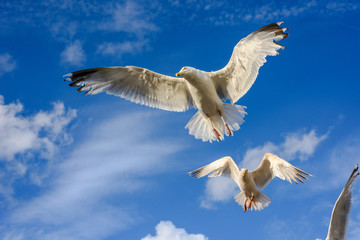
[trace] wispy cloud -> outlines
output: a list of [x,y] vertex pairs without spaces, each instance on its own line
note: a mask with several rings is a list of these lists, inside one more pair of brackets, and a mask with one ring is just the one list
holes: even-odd
[[274,239],[298,239],[296,234],[294,233],[291,225],[288,221],[275,218],[272,218],[272,219],[268,221],[264,227],[264,229],[267,234],[267,239],[271,240]]
[[304,13],[313,11],[318,4],[316,0],[307,1],[298,3],[293,3],[289,5],[284,5],[280,6],[275,3],[270,3],[255,8],[247,11],[244,15],[242,19],[245,21],[278,21],[275,19],[284,19],[290,17],[296,17]]
[[124,54],[128,53],[133,54],[135,54],[143,51],[144,47],[145,49],[147,45],[147,40],[143,39],[139,39],[135,41],[128,41],[115,43],[111,42],[107,42],[103,43],[98,46],[97,52],[104,55],[111,55],[115,56],[120,57]]
[[[165,2],[161,1],[147,2],[140,0],[134,1],[126,0],[121,2],[107,1],[99,2],[94,0],[86,1],[82,0],[78,1],[69,0],[65,1],[47,1],[33,2],[15,1],[1,5],[0,22],[5,29],[13,30],[13,26],[24,25],[45,29],[55,40],[66,43],[68,51],[62,54],[62,58],[65,62],[79,67],[85,60],[85,53],[83,49],[79,52],[81,44],[73,39],[77,39],[106,54],[117,56],[117,54],[138,53],[148,49],[153,39],[155,32],[166,29],[173,29],[174,23],[184,25],[240,25],[250,22],[258,22],[265,24],[274,21],[286,20],[290,18],[298,18],[311,15],[325,16],[355,12],[360,9],[360,3],[341,0],[326,1],[322,0],[285,1],[281,3],[274,1],[263,3],[248,3],[241,1],[237,2],[210,0],[193,1],[189,0],[184,3],[176,0]],[[78,51],[71,55],[69,51],[71,46]],[[114,41],[114,33],[116,33],[119,40]]]
[[339,169],[350,169],[350,170],[354,167],[356,163],[360,163],[360,129],[354,129],[351,134],[350,134],[343,139],[340,139],[336,145],[332,149],[330,153],[328,169],[332,174],[332,178],[326,180],[327,185],[335,186],[339,187],[344,184],[344,179],[347,179],[349,175],[349,171],[339,171]]
[[82,43],[78,40],[77,40],[66,46],[66,47],[62,53],[61,54],[61,61],[63,64],[67,64],[73,66],[79,66],[83,65],[86,59],[86,56],[82,46]]
[[4,54],[0,54],[0,77],[6,73],[11,72],[15,69],[17,65],[16,62],[11,55],[7,53],[2,53]]
[[160,223],[155,227],[156,231],[156,235],[154,236],[150,235],[150,234],[140,240],[167,240],[171,239],[178,240],[206,240],[208,239],[205,235],[201,234],[191,234],[187,233],[185,229],[181,228],[176,228],[176,226],[170,221],[160,221]]
[[158,28],[151,20],[152,14],[141,5],[133,1],[126,1],[122,4],[116,3],[115,6],[111,7],[108,11],[111,17],[100,25],[99,28],[103,30],[122,32],[132,33],[142,37],[146,33],[158,30]]
[[104,22],[99,25],[99,29],[105,31],[126,33],[128,36],[123,37],[124,40],[120,42],[104,42],[98,45],[97,52],[106,55],[110,55],[120,57],[124,54],[130,53],[131,54],[135,54],[141,52],[147,48],[149,40],[147,35],[160,29],[152,22],[156,14],[139,4],[133,1],[126,1],[122,4],[118,3],[111,7],[107,11],[109,17]]
[[[286,133],[282,143],[276,144],[272,142],[268,142],[260,146],[250,148],[246,151],[242,160],[240,166],[251,170],[255,169],[260,163],[264,154],[268,152],[278,155],[288,161],[291,161],[295,159],[306,160],[311,157],[320,143],[326,139],[329,133],[321,135],[317,134],[315,130],[313,129],[307,132],[303,130],[296,132]],[[214,208],[214,202],[224,202],[230,200],[239,191],[238,188],[231,179],[219,178],[211,178],[206,181],[205,195],[202,197],[201,206],[205,208]]]
[[58,150],[58,146],[70,144],[72,140],[67,131],[68,124],[76,117],[76,111],[71,109],[66,110],[63,103],[59,102],[53,103],[53,109],[49,111],[40,111],[31,116],[22,115],[24,107],[20,102],[5,104],[4,97],[0,95],[0,162],[5,169],[0,176],[2,184],[0,184],[0,193],[2,193],[4,198],[10,201],[13,193],[12,184],[16,179],[28,176],[33,183],[41,184],[42,175],[46,169],[41,163],[40,159],[48,161],[54,157]]
[[[73,143],[74,150],[68,159],[57,165],[53,173],[54,179],[50,179],[47,189],[32,200],[23,204],[14,211],[9,218],[7,235],[11,233],[15,228],[17,233],[22,233],[26,236],[37,236],[33,239],[104,239],[124,229],[137,220],[136,213],[129,210],[124,206],[119,205],[118,196],[131,192],[143,190],[148,184],[143,178],[157,173],[166,169],[169,161],[168,156],[180,150],[182,146],[175,143],[170,145],[168,141],[154,140],[150,137],[155,126],[147,121],[150,113],[134,113],[126,115],[116,115],[99,123],[93,123],[88,126],[89,130],[83,141]],[[116,205],[112,202],[116,199]]]

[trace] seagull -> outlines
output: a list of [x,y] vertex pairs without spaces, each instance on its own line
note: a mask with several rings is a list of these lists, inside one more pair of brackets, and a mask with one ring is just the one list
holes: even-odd
[[[96,68],[77,71],[64,75],[65,79],[71,81],[70,87],[78,87],[77,92],[85,91],[85,95],[105,92],[136,103],[169,111],[183,112],[192,107],[197,108],[198,112],[193,116],[185,127],[189,130],[189,134],[205,142],[224,140],[224,134],[230,136],[240,128],[246,113],[245,106],[234,105],[252,86],[258,74],[259,69],[266,61],[266,55],[276,56],[279,49],[285,47],[275,42],[287,37],[286,28],[280,28],[281,22],[277,22],[263,27],[252,33],[238,42],[227,65],[218,71],[207,72],[190,67],[184,67],[173,77],[160,74],[144,68],[133,66]],[[222,101],[230,100],[231,104]]]
[[261,210],[270,204],[270,197],[260,192],[258,189],[263,190],[274,177],[289,181],[291,184],[293,180],[297,185],[299,181],[304,183],[303,179],[310,180],[304,175],[312,176],[311,174],[307,173],[296,167],[272,153],[265,153],[259,166],[253,171],[249,171],[244,168],[240,170],[231,157],[227,156],[217,160],[203,167],[188,173],[191,177],[198,178],[203,177],[209,174],[209,177],[225,176],[231,178],[240,188],[241,192],[234,197],[234,198],[239,205],[242,205],[245,213],[249,209]]
[[356,178],[359,174],[358,169],[360,168],[356,165],[352,173],[335,204],[333,209],[327,236],[325,240],[345,240],[346,238],[348,221],[351,208],[352,189],[350,189],[351,184],[355,181]]

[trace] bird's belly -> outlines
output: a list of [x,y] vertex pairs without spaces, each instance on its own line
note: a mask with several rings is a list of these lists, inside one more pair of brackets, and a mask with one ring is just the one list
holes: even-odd
[[250,197],[254,195],[256,196],[258,192],[255,182],[252,179],[248,178],[243,178],[243,181],[240,181],[240,186],[239,186],[242,192],[244,192],[245,196]]
[[223,110],[223,104],[221,100],[217,96],[216,92],[210,91],[208,89],[204,90],[200,89],[200,90],[193,87],[191,87],[190,89],[189,87],[193,99],[197,108],[207,116],[210,117],[214,115],[218,115],[220,110],[221,114]]

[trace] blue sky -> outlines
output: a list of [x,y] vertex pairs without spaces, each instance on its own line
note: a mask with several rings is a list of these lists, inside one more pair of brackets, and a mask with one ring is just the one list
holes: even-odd
[[[291,1],[220,1],[211,0],[193,1],[51,1],[19,1],[13,0],[0,3],[0,221],[0,235],[2,239],[46,239],[209,240],[236,239],[250,237],[254,239],[325,239],[332,208],[355,164],[360,161],[359,82],[360,3],[356,1],[333,0]],[[247,106],[247,115],[241,129],[223,142],[205,143],[190,136],[184,126],[196,111],[192,109],[184,113],[168,112],[139,105],[105,94],[85,96],[64,84],[62,75],[73,71],[95,67],[135,65],[172,76],[184,66],[192,66],[206,71],[217,70],[225,66],[236,43],[241,39],[262,26],[276,21],[284,21],[283,26],[289,28],[290,37],[280,42],[286,47],[278,56],[268,58],[252,88],[237,104]],[[273,152],[298,167],[314,175],[305,185],[295,185],[276,179],[263,191],[273,200],[269,206],[260,212],[251,211],[244,213],[233,199],[238,190],[228,179],[191,179],[186,173],[226,155],[232,156],[241,167],[255,168],[265,152]],[[354,240],[360,235],[360,184],[355,182],[351,217],[348,238]]]

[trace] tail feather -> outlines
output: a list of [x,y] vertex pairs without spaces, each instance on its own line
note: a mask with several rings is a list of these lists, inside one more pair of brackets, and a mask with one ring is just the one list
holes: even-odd
[[212,133],[212,132],[211,128],[209,128],[204,117],[203,116],[199,110],[190,120],[185,127],[187,129],[189,129],[189,133],[190,135],[194,135],[196,139],[201,139],[205,142],[208,141],[212,142],[212,141],[216,140],[216,138]]
[[228,104],[225,103],[223,108],[224,110],[224,116],[223,116],[231,131],[236,131],[240,129],[240,125],[244,122],[243,118],[244,118],[246,114],[245,109],[246,107],[240,105],[236,105]]
[[[207,141],[211,142],[217,140],[208,121],[199,110],[190,120],[185,127],[185,128],[189,130],[189,135],[194,135],[196,139],[201,139],[205,142]],[[240,125],[244,122],[243,117],[244,119],[246,113],[244,106],[227,104],[228,103],[224,103],[223,108],[223,117],[232,132],[240,129]],[[220,134],[220,140],[224,140],[225,131],[225,127],[220,117],[221,116],[215,116],[210,118],[215,128]]]
[[[252,204],[251,206],[251,210],[256,210],[261,211],[261,210],[269,205],[271,201],[270,202],[270,197],[260,192],[259,191],[259,195],[255,198],[254,197],[255,204]],[[237,203],[243,207],[246,199],[244,192],[241,192],[234,197],[234,198]]]

